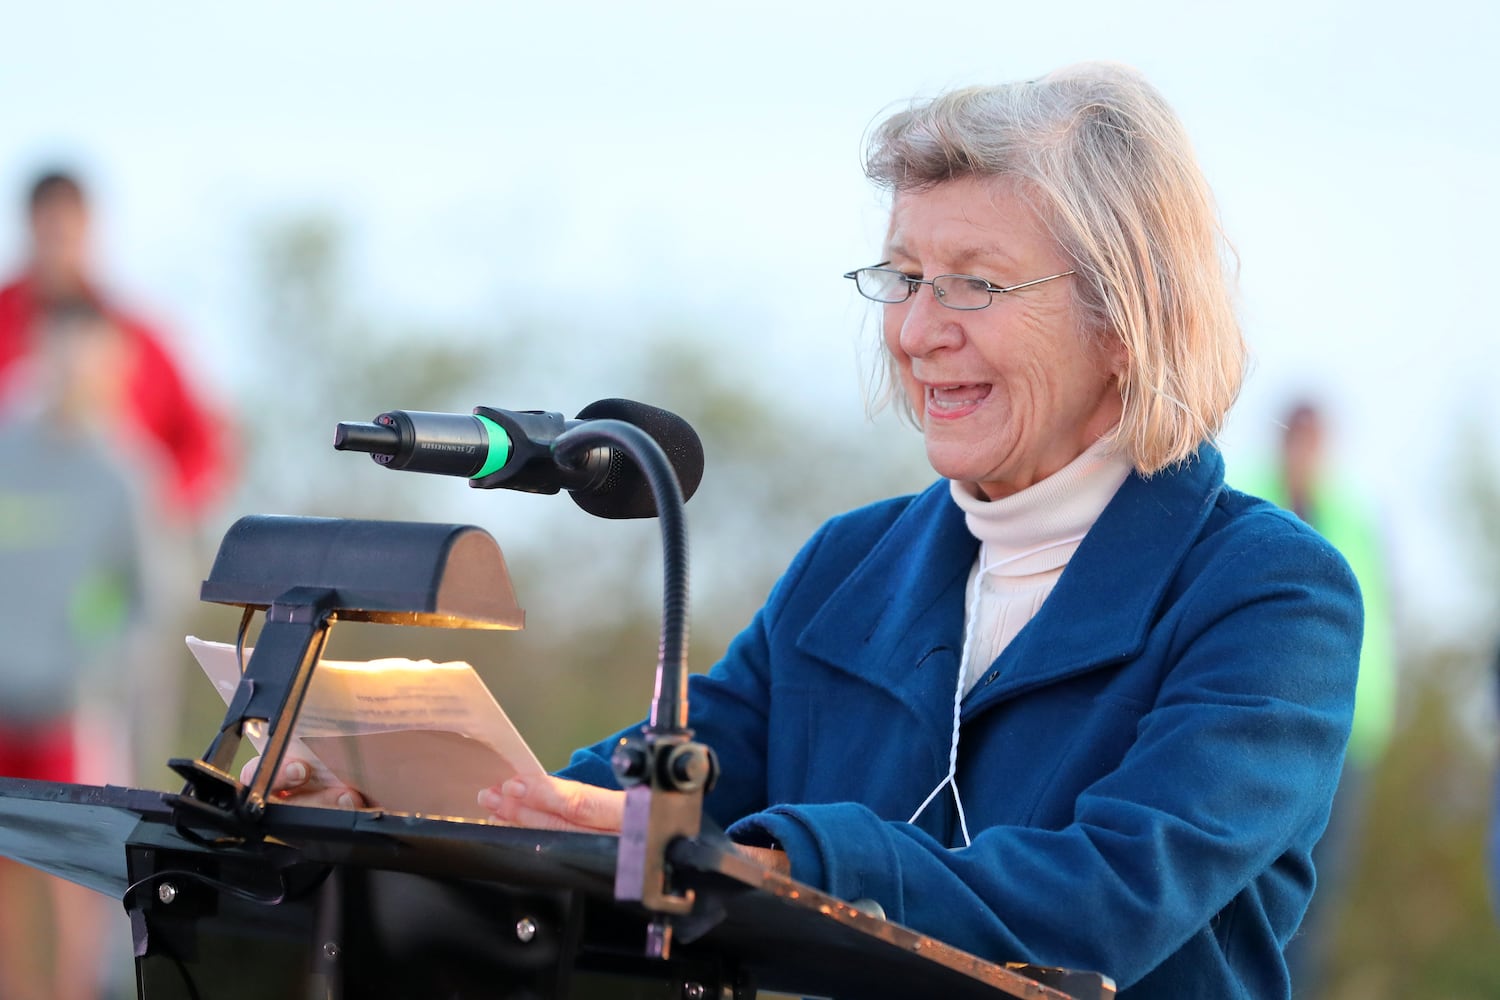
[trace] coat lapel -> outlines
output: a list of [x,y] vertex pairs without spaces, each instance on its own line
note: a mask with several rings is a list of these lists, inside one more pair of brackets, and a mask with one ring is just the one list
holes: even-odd
[[962,639],[964,592],[968,574],[979,547],[977,541],[968,531],[961,512],[951,498],[947,481],[941,480],[915,498],[811,619],[798,640],[798,649],[861,681],[889,692],[911,706],[929,704],[933,689],[946,690],[950,709]]
[[1001,654],[965,700],[964,718],[1019,694],[1139,655],[1170,583],[1202,530],[1223,483],[1223,460],[1216,448],[1206,444],[1187,465],[1146,480],[1135,473],[1125,481],[1070,561],[1040,610]]

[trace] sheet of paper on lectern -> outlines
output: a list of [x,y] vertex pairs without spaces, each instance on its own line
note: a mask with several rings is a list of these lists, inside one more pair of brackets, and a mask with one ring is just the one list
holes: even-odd
[[[308,760],[319,778],[333,777],[361,792],[369,806],[395,811],[472,819],[490,818],[476,801],[478,791],[514,776],[539,777],[546,772],[471,665],[461,662],[438,663],[392,658],[364,662],[320,661],[314,671],[287,754]],[[232,698],[242,676],[235,645],[187,637],[187,645],[227,705]],[[248,733],[257,750],[263,749],[264,732]],[[253,650],[247,648],[244,655],[247,664]]]

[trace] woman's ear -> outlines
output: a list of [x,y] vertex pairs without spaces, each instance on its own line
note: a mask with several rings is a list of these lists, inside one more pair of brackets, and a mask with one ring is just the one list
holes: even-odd
[[1118,380],[1123,380],[1127,370],[1129,361],[1129,351],[1122,337],[1114,329],[1106,328],[1098,334],[1102,362],[1107,372]]
[[1112,373],[1122,380],[1128,369],[1130,357],[1128,349],[1124,341],[1116,335],[1112,334],[1112,338],[1110,342],[1111,364]]

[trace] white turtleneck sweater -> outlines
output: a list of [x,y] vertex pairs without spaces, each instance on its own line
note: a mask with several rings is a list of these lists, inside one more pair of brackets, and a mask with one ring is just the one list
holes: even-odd
[[966,602],[963,692],[969,691],[1018,632],[1037,613],[1081,541],[1131,472],[1131,462],[1123,455],[1110,453],[1108,442],[1099,441],[1053,475],[1013,495],[993,501],[981,499],[975,484],[951,482],[952,497],[965,514],[968,529],[980,542],[980,550],[970,574]]

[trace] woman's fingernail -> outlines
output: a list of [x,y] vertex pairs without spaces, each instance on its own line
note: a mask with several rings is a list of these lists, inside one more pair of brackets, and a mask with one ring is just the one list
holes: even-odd
[[353,808],[355,804],[354,798],[351,793],[346,791],[340,794],[337,798],[336,803],[339,808]]
[[294,761],[286,767],[284,773],[285,779],[288,785],[295,786],[300,785],[306,781],[308,777],[308,769],[306,765],[299,761]]
[[477,799],[479,806],[492,812],[496,811],[503,805],[504,801],[503,797],[495,792],[492,788],[486,788],[479,791]]
[[505,795],[517,798],[524,797],[527,793],[528,789],[527,785],[523,780],[517,779],[509,779],[502,786],[502,791]]

